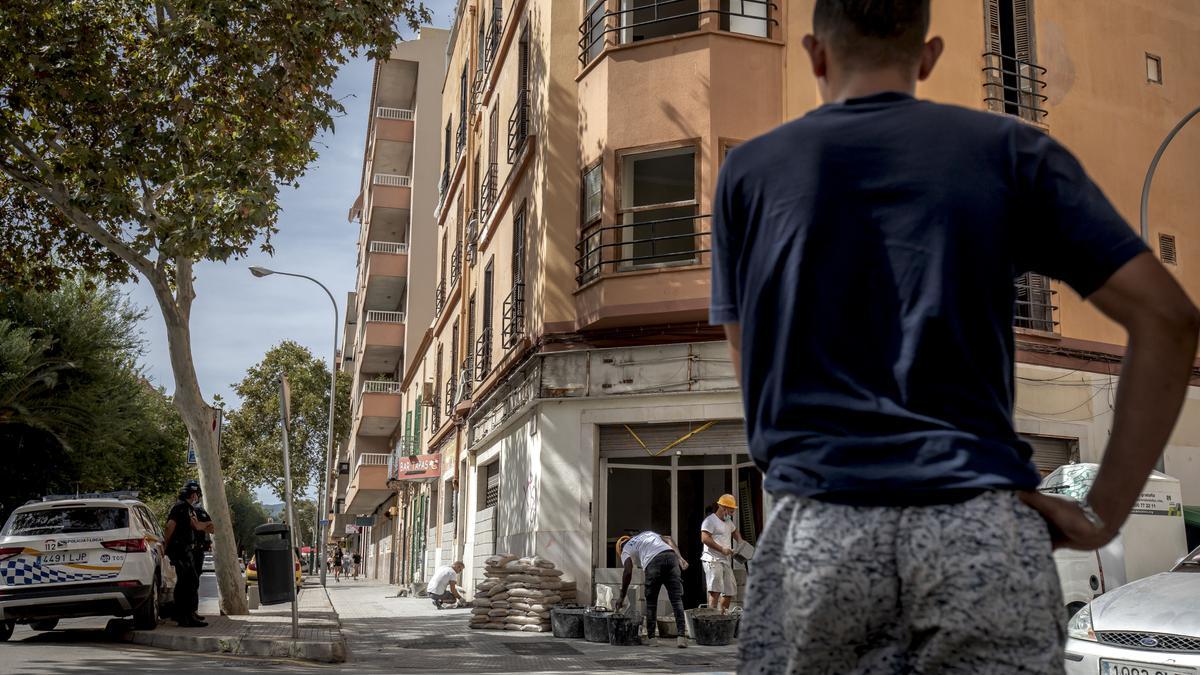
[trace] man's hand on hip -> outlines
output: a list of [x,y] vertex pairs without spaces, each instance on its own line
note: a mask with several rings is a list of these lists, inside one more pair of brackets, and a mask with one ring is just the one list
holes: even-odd
[[1046,521],[1051,533],[1054,549],[1063,548],[1082,550],[1094,550],[1108,544],[1117,533],[1094,523],[1075,500],[1036,492],[1022,492],[1018,495],[1024,503],[1037,511]]

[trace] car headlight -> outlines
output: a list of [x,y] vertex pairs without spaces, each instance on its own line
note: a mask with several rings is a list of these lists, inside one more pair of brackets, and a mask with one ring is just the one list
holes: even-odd
[[1094,630],[1090,605],[1086,605],[1073,616],[1068,623],[1067,628],[1068,636],[1072,638],[1083,640],[1093,641],[1097,640]]

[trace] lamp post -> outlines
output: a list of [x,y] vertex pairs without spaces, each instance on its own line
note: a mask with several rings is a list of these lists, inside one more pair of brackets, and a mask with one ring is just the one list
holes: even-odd
[[1141,238],[1149,244],[1148,211],[1150,188],[1158,164],[1167,147],[1174,138],[1189,121],[1200,113],[1200,107],[1197,107],[1181,119],[1167,135],[1157,150],[1149,166],[1144,181],[1141,198],[1140,217]]
[[315,513],[317,537],[319,541],[317,563],[320,570],[320,584],[325,587],[327,572],[325,563],[328,536],[322,523],[322,515],[327,515],[326,506],[328,502],[327,487],[332,462],[334,442],[334,421],[336,397],[336,382],[337,376],[336,361],[338,346],[338,307],[333,295],[326,286],[314,278],[305,275],[271,270],[260,266],[252,266],[248,269],[254,276],[259,278],[275,274],[306,279],[318,285],[328,296],[333,306],[334,314],[333,350],[330,366],[330,399],[326,457],[322,476],[318,488],[318,504]]

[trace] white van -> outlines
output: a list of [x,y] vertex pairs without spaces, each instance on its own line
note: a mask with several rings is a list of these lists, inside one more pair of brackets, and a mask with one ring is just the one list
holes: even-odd
[[[1060,549],[1054,555],[1060,578],[1066,607],[1070,617],[1095,597],[1132,581],[1171,569],[1187,551],[1180,484],[1178,479],[1153,471],[1139,499],[1117,538],[1099,551],[1090,552]],[[1061,466],[1044,479],[1039,489],[1043,492],[1083,499],[1090,490],[1100,467],[1097,463],[1081,463]]]

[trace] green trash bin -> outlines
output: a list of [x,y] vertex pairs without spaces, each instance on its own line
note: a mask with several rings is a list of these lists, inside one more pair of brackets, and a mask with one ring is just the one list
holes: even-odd
[[269,523],[256,527],[254,532],[257,538],[255,555],[257,568],[260,603],[264,605],[270,605],[290,602],[295,592],[295,581],[293,557],[289,529],[285,524]]

